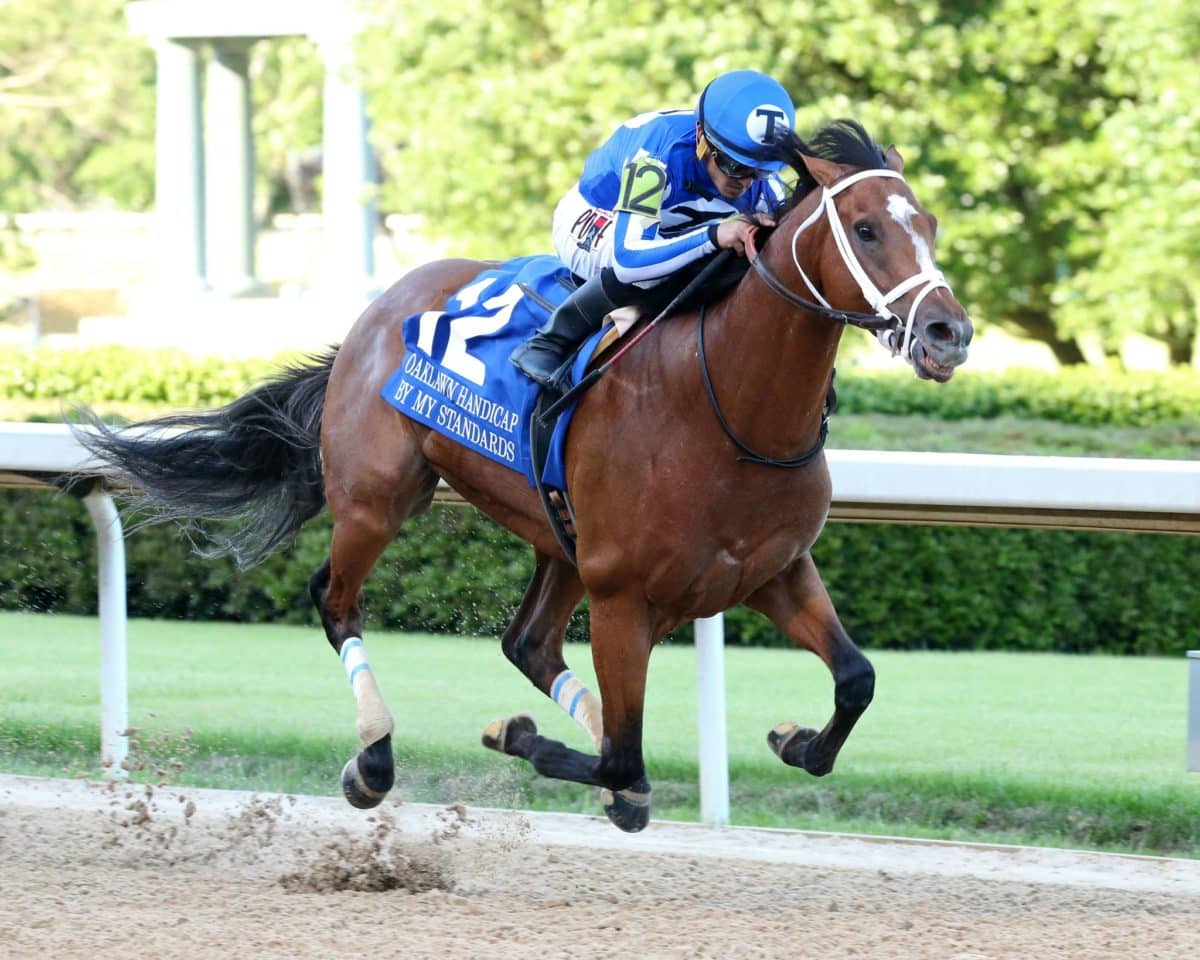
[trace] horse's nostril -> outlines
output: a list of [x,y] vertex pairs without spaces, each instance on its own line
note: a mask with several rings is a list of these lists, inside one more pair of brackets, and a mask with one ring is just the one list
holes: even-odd
[[957,329],[953,324],[939,321],[929,324],[926,329],[926,335],[929,340],[940,345],[954,345],[961,339]]
[[943,319],[930,321],[925,328],[924,336],[928,346],[945,349],[960,349],[965,350],[970,344],[973,334],[972,324],[964,317],[960,318],[952,315],[943,315]]

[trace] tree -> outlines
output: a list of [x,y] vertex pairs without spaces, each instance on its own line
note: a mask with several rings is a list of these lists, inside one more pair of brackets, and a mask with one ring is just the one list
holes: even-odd
[[300,164],[312,154],[319,158],[322,141],[322,96],[323,64],[313,42],[300,36],[262,40],[252,47],[250,61],[251,89],[254,101],[254,132],[259,196],[266,215],[295,209],[294,183]]
[[1098,332],[1114,350],[1124,335],[1136,331],[1164,342],[1172,363],[1200,363],[1197,333],[1200,328],[1200,209],[1200,118],[1195,109],[1200,100],[1200,80],[1194,67],[1200,48],[1200,9],[1183,0],[1160,3],[1137,27],[1115,32],[1107,41],[1113,52],[1112,76],[1116,82],[1138,93],[1116,102],[1101,126],[1097,154],[1104,164],[1092,201],[1102,214],[1095,239],[1098,250],[1093,267],[1061,282],[1057,297],[1059,322],[1067,330]]
[[1196,124],[1184,104],[1195,104],[1196,19],[1180,0],[1164,5],[1133,0],[1117,3],[1082,0],[1052,4],[1006,0],[962,23],[963,61],[943,110],[927,110],[949,136],[932,154],[963,201],[949,265],[966,280],[966,294],[991,318],[1050,345],[1062,363],[1083,360],[1078,338],[1099,333],[1107,352],[1117,352],[1122,335],[1135,331],[1164,340],[1177,360],[1196,327],[1195,317],[1165,306],[1180,299],[1177,264],[1197,232],[1176,220],[1176,228],[1157,231],[1153,225],[1170,212],[1186,177],[1195,184]]
[[[882,142],[900,146],[915,190],[941,218],[940,259],[949,278],[976,318],[1045,342],[1065,364],[1084,360],[1083,341],[1097,342],[1111,354],[1131,331],[1160,339],[1178,363],[1199,354],[1200,285],[1194,265],[1200,257],[1200,73],[1200,7],[1188,0],[988,0],[844,0],[834,13],[814,0],[749,0],[700,13],[683,0],[441,0],[359,0],[368,17],[356,65],[369,92],[375,145],[384,171],[382,208],[423,214],[429,231],[464,254],[495,258],[548,250],[553,205],[576,177],[586,157],[621,121],[643,110],[693,106],[703,83],[722,70],[751,66],[776,75],[796,96],[801,134],[834,117],[855,116]],[[147,209],[153,201],[153,52],[125,26],[122,0],[0,0],[0,212],[92,204]],[[321,63],[310,41],[293,38],[255,44],[251,64],[261,185],[269,187],[272,211],[290,203],[280,185],[296,152],[319,142]]]
[[127,29],[122,0],[0,0],[0,210],[15,211],[99,203],[144,210],[153,200],[154,59],[149,47]]

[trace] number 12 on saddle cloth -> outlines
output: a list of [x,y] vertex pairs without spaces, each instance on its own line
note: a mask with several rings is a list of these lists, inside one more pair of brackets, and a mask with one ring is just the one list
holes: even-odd
[[[449,298],[443,310],[412,315],[404,320],[405,357],[401,366],[390,376],[380,395],[408,417],[489,458],[523,474],[531,486],[535,486],[529,446],[529,424],[540,387],[509,362],[509,354],[544,322],[548,313],[540,301],[556,306],[568,295],[570,273],[556,257],[543,255],[518,258],[486,271]],[[563,458],[566,434],[574,408],[564,412],[557,425],[541,480],[546,486],[562,490],[565,485]],[[573,373],[577,380],[606,331],[602,330],[582,345]]]

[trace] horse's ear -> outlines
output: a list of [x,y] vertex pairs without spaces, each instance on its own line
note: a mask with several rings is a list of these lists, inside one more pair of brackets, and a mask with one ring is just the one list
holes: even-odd
[[898,173],[902,173],[904,164],[903,158],[894,144],[889,146],[885,154],[885,160],[888,168]]
[[820,186],[825,187],[831,186],[835,182],[849,169],[834,162],[819,157],[803,154],[802,159],[808,171]]

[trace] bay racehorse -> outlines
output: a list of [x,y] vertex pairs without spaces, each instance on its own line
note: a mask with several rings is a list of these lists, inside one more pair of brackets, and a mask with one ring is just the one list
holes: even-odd
[[[594,743],[594,755],[545,738],[525,714],[492,723],[483,735],[485,745],[527,761],[544,776],[599,786],[609,818],[624,830],[641,830],[649,819],[650,791],[642,755],[643,704],[650,651],[668,630],[743,603],[764,614],[798,646],[815,652],[833,673],[835,710],[822,730],[781,722],[766,738],[782,762],[824,776],[874,693],[874,669],[842,627],[810,554],[831,505],[831,483],[823,452],[835,355],[846,323],[868,327],[923,378],[944,383],[967,357],[973,327],[934,263],[935,218],[918,203],[903,176],[899,152],[881,149],[854,121],[836,121],[807,141],[793,135],[780,149],[799,181],[769,234],[747,251],[753,265],[720,300],[656,325],[580,399],[567,441],[565,475],[575,510],[577,565],[570,563],[525,477],[407,418],[380,399],[381,387],[403,358],[402,319],[436,309],[490,264],[458,259],[433,262],[409,272],[367,308],[338,349],[294,367],[219,410],[169,417],[114,432],[93,422],[78,432],[119,484],[136,490],[157,519],[237,521],[225,547],[250,564],[287,539],[327,503],[334,521],[330,555],[309,581],[327,638],[351,677],[362,749],[343,769],[343,792],[358,808],[375,806],[394,783],[393,719],[370,669],[363,644],[363,582],[406,520],[430,507],[440,477],[476,507],[533,545],[533,576],[502,642],[503,653],[535,686],[573,716]],[[565,625],[585,594],[590,598],[590,637],[598,691],[586,690],[562,658]]]

